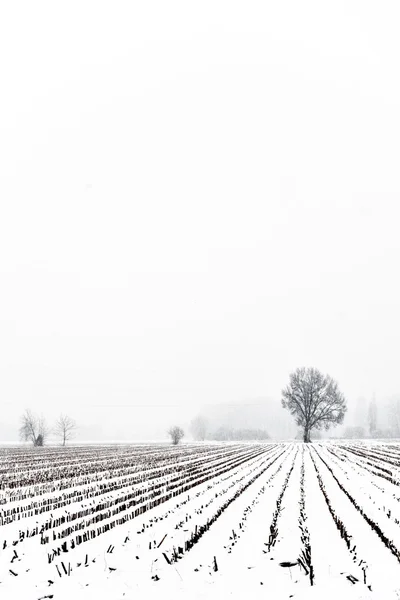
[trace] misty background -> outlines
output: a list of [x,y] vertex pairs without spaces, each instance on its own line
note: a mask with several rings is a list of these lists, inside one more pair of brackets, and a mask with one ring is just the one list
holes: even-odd
[[163,439],[170,424],[187,425],[196,414],[205,413],[217,423],[243,421],[280,438],[297,434],[292,418],[280,406],[280,393],[295,367],[312,365],[336,379],[350,406],[343,427],[359,423],[362,403],[375,396],[382,427],[388,426],[388,401],[400,393],[398,364],[400,285],[399,281],[400,151],[399,7],[397,2],[339,1],[330,5],[312,0],[275,3],[206,1],[198,5],[182,1],[117,2],[71,1],[67,3],[15,1],[1,4],[0,26],[0,441],[18,440],[19,415],[28,407],[52,421],[63,411],[75,418],[79,426],[77,440]]

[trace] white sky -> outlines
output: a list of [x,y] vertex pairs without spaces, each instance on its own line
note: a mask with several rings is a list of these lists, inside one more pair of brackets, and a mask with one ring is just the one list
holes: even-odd
[[86,426],[98,422],[120,435],[154,432],[148,421],[153,418],[160,430],[177,409],[98,409],[94,418],[93,404],[186,405],[185,416],[204,402],[236,402],[255,397],[279,397],[290,371],[298,366],[315,366],[335,377],[350,400],[362,395],[382,397],[398,392],[400,213],[400,47],[398,2],[346,1],[151,1],[107,2],[83,0],[64,2],[3,0],[0,10],[0,395],[3,427],[14,438],[20,412],[27,406],[54,416],[64,409]]

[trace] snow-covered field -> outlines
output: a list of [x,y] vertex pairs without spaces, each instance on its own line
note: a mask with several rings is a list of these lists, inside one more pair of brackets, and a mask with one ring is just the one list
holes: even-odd
[[159,596],[165,598],[318,598],[376,598],[388,600],[400,598],[400,443],[352,442],[303,444],[297,443],[189,444],[175,447],[159,444],[32,449],[24,447],[0,448],[0,598],[75,600],[102,598],[117,600]]

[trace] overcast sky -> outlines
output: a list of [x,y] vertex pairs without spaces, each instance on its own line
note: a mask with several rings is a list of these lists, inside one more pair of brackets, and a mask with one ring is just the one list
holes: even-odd
[[[232,402],[265,397],[278,398],[293,368],[313,365],[334,377],[349,400],[376,392],[377,399],[399,392],[400,220],[400,47],[398,2],[347,1],[178,1],[174,0],[42,2],[3,0],[0,13],[0,397],[2,427],[13,440],[21,411],[27,406],[52,417],[63,409],[85,426],[98,423],[120,437],[163,432],[165,419],[174,419],[182,404],[185,419],[203,403]],[[149,405],[148,409],[109,408],[114,405]],[[153,418],[158,432],[148,425]]]

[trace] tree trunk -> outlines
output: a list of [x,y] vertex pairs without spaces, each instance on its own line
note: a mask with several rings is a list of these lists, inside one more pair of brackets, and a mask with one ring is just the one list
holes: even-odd
[[306,443],[310,443],[310,433],[308,427],[305,427],[304,429],[303,442]]

